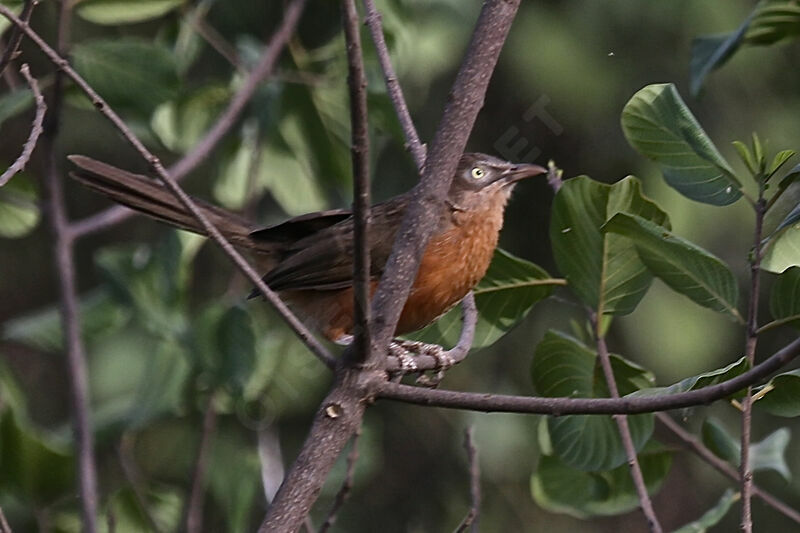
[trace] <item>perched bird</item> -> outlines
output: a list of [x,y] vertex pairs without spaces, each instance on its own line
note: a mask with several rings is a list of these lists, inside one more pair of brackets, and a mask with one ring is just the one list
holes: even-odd
[[[310,213],[290,219],[278,225],[262,228],[236,214],[199,200],[195,200],[207,217],[234,246],[250,252],[259,268],[263,270],[265,283],[280,295],[306,323],[334,342],[348,343],[353,336],[353,219],[351,211],[344,209]],[[530,164],[514,164],[482,153],[465,153],[460,160],[444,206],[438,213],[430,213],[440,219],[421,260],[418,272],[396,328],[397,335],[413,332],[431,323],[460,301],[486,273],[498,240],[507,202],[516,183],[522,179],[546,173],[546,168]],[[205,234],[204,229],[168,190],[152,179],[125,171],[85,156],[73,155],[68,158],[78,167],[70,177],[122,204],[184,230]],[[411,195],[404,193],[372,207],[368,245],[370,254],[373,291],[383,271]]]

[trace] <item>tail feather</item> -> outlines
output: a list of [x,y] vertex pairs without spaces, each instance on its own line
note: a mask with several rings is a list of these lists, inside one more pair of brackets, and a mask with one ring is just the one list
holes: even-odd
[[[85,156],[71,155],[68,159],[79,168],[69,175],[89,188],[101,193],[122,204],[176,227],[203,235],[207,234],[204,228],[180,202],[163,186],[151,179],[141,175],[128,172]],[[194,202],[212,223],[236,246],[269,253],[272,249],[259,249],[269,247],[268,243],[260,243],[250,237],[250,233],[255,229],[252,224],[236,214],[194,198]]]

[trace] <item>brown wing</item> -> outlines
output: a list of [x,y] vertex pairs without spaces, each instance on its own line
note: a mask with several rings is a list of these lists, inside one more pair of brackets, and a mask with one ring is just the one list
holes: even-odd
[[[288,290],[305,289],[328,290],[345,288],[352,286],[353,256],[353,218],[347,217],[339,222],[309,234],[288,245],[284,257],[275,268],[264,277],[264,281],[274,290]],[[396,231],[400,224],[407,201],[404,195],[372,207],[372,223],[369,239],[372,275],[376,280],[382,272],[389,255]]]

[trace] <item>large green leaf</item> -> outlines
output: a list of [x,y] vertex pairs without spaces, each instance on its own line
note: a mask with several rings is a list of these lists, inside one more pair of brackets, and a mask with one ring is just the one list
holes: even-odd
[[738,302],[738,287],[735,277],[723,262],[706,251],[659,226],[641,217],[618,213],[603,227],[604,231],[617,234],[629,239],[634,243],[639,256],[649,270],[674,290],[688,297],[700,305],[728,314],[741,322],[742,318],[736,307]]
[[800,8],[795,1],[791,0],[778,1],[774,0],[767,0],[759,3],[754,10],[755,16],[746,35],[746,43],[753,45],[766,45],[773,44],[782,40],[800,36]]
[[[498,249],[494,254],[492,261],[486,274],[474,291],[478,313],[478,320],[472,348],[477,349],[491,345],[522,320],[537,302],[549,296],[558,280],[554,280],[539,266]],[[457,341],[461,331],[461,308],[457,307],[447,313],[433,324],[411,337],[445,346],[453,346]]]
[[[535,388],[540,395],[548,397],[579,397],[590,398],[610,396],[604,375],[597,362],[597,353],[565,334],[549,330],[537,347],[532,366],[532,377]],[[586,471],[610,470],[624,463],[626,458],[616,422],[609,416],[585,415],[570,415],[548,418],[548,429],[555,454],[570,467]],[[624,395],[653,384],[653,376],[645,369],[616,356],[612,356],[612,366],[620,394]],[[653,418],[651,414],[628,416],[632,439],[637,451],[646,443],[653,431]]]
[[779,374],[773,377],[760,391],[763,395],[755,404],[756,408],[761,408],[773,415],[785,417],[795,417],[800,416],[800,369],[796,369],[791,371]]
[[631,396],[656,396],[669,395],[694,390],[713,385],[729,380],[743,373],[749,369],[749,365],[746,358],[744,357],[722,368],[686,378],[678,382],[668,386],[661,387],[645,388],[631,393]]
[[775,320],[786,321],[795,326],[800,326],[800,267],[796,266],[789,268],[780,275],[778,277],[771,290],[770,303],[770,310],[772,315]]
[[25,174],[18,174],[10,181],[0,188],[0,237],[7,238],[18,238],[26,235],[37,226],[40,219],[40,210],[37,193],[33,185]]
[[761,268],[768,271],[776,273],[781,273],[794,266],[800,266],[800,221],[796,221],[784,227],[773,236],[770,239],[764,252],[764,256],[761,263]]
[[696,98],[699,94],[706,77],[714,70],[722,66],[734,53],[740,46],[749,27],[755,13],[751,13],[736,31],[727,34],[704,36],[695,38],[692,43],[690,66],[690,92]]
[[709,528],[718,524],[727,513],[734,503],[740,499],[740,495],[732,489],[727,489],[718,502],[698,519],[675,530],[671,533],[705,533]]
[[[593,516],[617,515],[636,508],[639,502],[635,488],[632,483],[629,466],[623,465],[609,471],[595,472],[588,472],[572,468],[555,456],[542,455],[531,479],[531,489],[534,499],[538,505],[553,512],[566,513],[579,518],[587,518]],[[671,464],[671,453],[655,446],[649,445],[639,453],[639,463],[649,493],[653,494],[657,492],[668,474]]]
[[185,0],[81,0],[77,5],[77,12],[80,17],[97,24],[108,25],[115,25],[136,23],[160,17],[183,4]]
[[571,287],[584,303],[604,314],[624,314],[632,312],[649,287],[652,277],[640,260],[631,241],[614,234],[603,233],[600,228],[615,214],[621,212],[635,214],[669,228],[668,216],[654,203],[642,195],[639,180],[630,176],[612,185],[606,185],[582,176],[565,181],[554,199],[550,232],[556,263]]
[[673,84],[656,84],[647,86],[636,93],[628,102],[622,112],[622,128],[629,143],[641,153],[659,164],[668,184],[690,199],[714,205],[727,205],[734,202],[741,196],[740,185],[732,170],[681,98]]
[[113,40],[101,40],[85,41],[75,46],[72,51],[75,68],[98,93],[112,106],[136,112],[148,118],[158,105],[177,96],[180,84],[174,59],[168,49],[139,39],[126,37]]

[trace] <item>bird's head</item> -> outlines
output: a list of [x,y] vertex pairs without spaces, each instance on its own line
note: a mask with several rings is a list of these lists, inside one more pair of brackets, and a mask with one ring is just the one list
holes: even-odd
[[507,199],[516,183],[523,179],[547,173],[547,169],[533,164],[516,164],[482,153],[465,153],[461,158],[449,191],[448,200],[453,204],[460,207],[468,208],[488,197],[501,194]]

